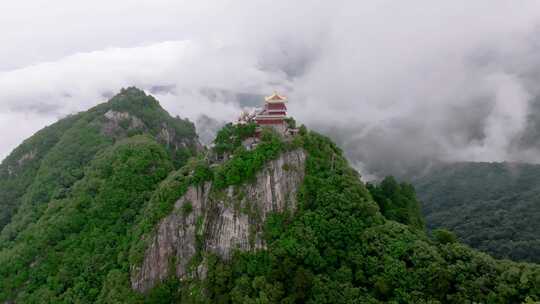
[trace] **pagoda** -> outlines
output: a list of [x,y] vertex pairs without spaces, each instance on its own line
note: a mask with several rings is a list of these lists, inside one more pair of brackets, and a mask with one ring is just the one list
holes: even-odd
[[287,124],[285,120],[287,117],[287,108],[285,104],[287,102],[287,98],[278,94],[276,91],[271,96],[265,97],[265,104],[263,109],[257,113],[254,119],[257,124],[261,127],[271,127],[281,132],[285,132],[287,128]]

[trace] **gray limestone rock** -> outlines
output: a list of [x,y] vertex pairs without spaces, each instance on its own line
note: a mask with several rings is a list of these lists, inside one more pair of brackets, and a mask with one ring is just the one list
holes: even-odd
[[[145,253],[142,265],[132,268],[132,288],[144,293],[175,272],[180,279],[190,276],[205,277],[207,268],[202,264],[190,264],[198,251],[216,254],[226,260],[230,258],[234,249],[249,251],[266,248],[262,235],[262,231],[265,220],[271,212],[294,211],[297,207],[296,194],[303,181],[306,155],[302,149],[283,153],[278,159],[271,161],[257,174],[254,182],[237,187],[230,187],[224,191],[212,191],[212,184],[208,182],[199,186],[191,186],[183,196],[176,202],[174,211],[160,222],[157,231]],[[182,208],[186,204],[191,204],[191,208]],[[189,214],[184,214],[185,210],[190,210]]]

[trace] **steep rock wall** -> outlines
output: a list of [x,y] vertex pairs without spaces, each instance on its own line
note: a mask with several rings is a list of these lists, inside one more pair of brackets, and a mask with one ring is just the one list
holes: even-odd
[[[230,187],[223,191],[212,191],[212,184],[208,182],[200,186],[193,186],[176,202],[174,211],[160,222],[155,236],[146,251],[143,263],[132,271],[132,288],[144,293],[166,278],[174,271],[177,277],[184,278],[191,274],[205,276],[204,267],[199,267],[198,272],[189,265],[198,251],[216,254],[224,259],[229,259],[234,248],[247,251],[265,248],[262,232],[264,222],[269,213],[296,209],[296,195],[304,177],[306,153],[300,149],[283,153],[279,158],[270,162],[257,174],[255,182],[236,187]],[[186,208],[186,203],[192,207]]]

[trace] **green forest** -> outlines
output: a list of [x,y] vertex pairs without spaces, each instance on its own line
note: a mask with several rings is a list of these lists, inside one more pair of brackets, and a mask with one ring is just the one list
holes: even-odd
[[499,258],[540,263],[540,166],[531,164],[499,163],[458,163],[445,165],[435,169],[414,182],[423,205],[423,211],[426,218],[427,228],[431,229],[444,227],[454,232],[461,241],[475,248]]
[[[540,265],[499,260],[459,242],[452,232],[442,229],[427,233],[414,187],[389,177],[378,184],[363,184],[357,171],[350,167],[342,151],[328,138],[303,127],[292,140],[286,140],[269,130],[264,131],[256,148],[248,151],[240,143],[254,132],[253,126],[226,126],[217,136],[213,151],[199,148],[194,127],[189,121],[170,117],[154,98],[135,88],[128,88],[109,101],[90,110],[67,118],[39,132],[16,149],[0,166],[0,200],[2,227],[0,235],[0,301],[22,303],[533,303],[540,301]],[[247,252],[236,251],[230,260],[224,260],[199,248],[193,264],[206,263],[208,271],[204,279],[170,277],[145,295],[131,290],[130,270],[141,262],[149,235],[155,233],[155,225],[171,211],[175,201],[192,185],[214,182],[216,191],[225,191],[229,186],[250,183],[258,171],[270,160],[291,149],[303,149],[307,154],[305,176],[297,198],[299,205],[296,212],[272,213],[264,224],[266,249]],[[126,121],[111,125],[103,116],[111,110],[129,114]],[[210,160],[213,153],[228,156],[222,163],[212,164]],[[173,138],[163,138],[164,128]],[[192,212],[187,204],[181,212]]]

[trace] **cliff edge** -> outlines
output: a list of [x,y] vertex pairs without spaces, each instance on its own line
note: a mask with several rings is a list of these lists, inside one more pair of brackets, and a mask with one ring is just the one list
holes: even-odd
[[132,276],[132,288],[144,293],[171,275],[173,270],[178,278],[183,278],[189,275],[205,277],[204,263],[199,265],[194,262],[199,250],[205,253],[213,253],[225,260],[230,258],[233,250],[251,251],[266,248],[262,233],[265,220],[271,212],[295,211],[297,205],[296,195],[304,177],[306,153],[301,148],[284,153],[276,159],[268,162],[256,176],[255,181],[239,186],[230,186],[223,190],[214,191],[212,182],[206,182],[200,185],[190,186],[184,195],[176,201],[173,212],[160,222],[157,231],[145,253],[142,265],[133,269]]

